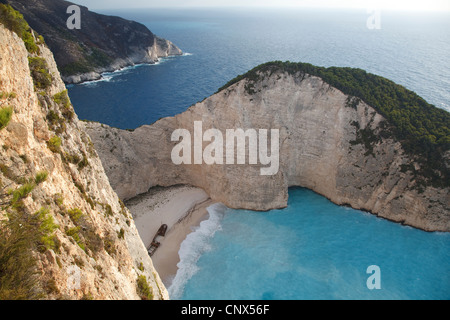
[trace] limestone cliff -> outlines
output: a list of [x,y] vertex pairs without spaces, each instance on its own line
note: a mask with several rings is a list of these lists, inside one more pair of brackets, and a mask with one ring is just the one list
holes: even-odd
[[[291,73],[275,68],[268,71],[257,71],[254,75],[257,80],[246,77],[239,78],[234,83],[175,117],[161,119],[152,125],[143,126],[131,132],[117,129],[96,123],[86,123],[87,130],[91,136],[113,187],[121,198],[127,199],[144,192],[156,185],[167,186],[182,183],[203,188],[215,200],[233,208],[264,210],[286,207],[288,198],[288,188],[292,186],[307,187],[328,198],[335,203],[369,211],[381,217],[426,230],[450,231],[449,187],[418,186],[418,179],[414,170],[406,170],[407,167],[419,168],[420,164],[414,161],[396,138],[385,118],[371,106],[360,100],[346,94],[325,82],[322,78],[303,72]],[[171,135],[175,129],[188,129],[192,134],[194,121],[203,121],[203,130],[214,128],[223,132],[227,129],[280,129],[280,171],[274,176],[260,176],[260,165],[175,165],[171,159],[172,148],[180,142],[171,142]],[[368,135],[376,138],[369,143],[363,138]],[[203,142],[203,148],[210,143]]]
[[114,71],[129,66],[142,63],[156,63],[160,58],[175,55],[181,55],[182,51],[170,41],[156,36],[142,24],[118,17],[102,15],[89,11],[85,6],[79,6],[81,10],[81,28],[71,30],[67,28],[66,23],[70,15],[66,13],[68,7],[74,3],[61,0],[0,0],[0,2],[9,4],[17,10],[22,13],[32,28],[44,37],[46,42],[54,55],[63,80],[67,83],[77,83],[92,80],[96,80],[101,77],[101,73]]
[[[51,52],[45,45],[37,44],[30,54],[23,41],[16,33],[6,29],[0,22],[0,111],[3,116],[8,108],[13,112],[3,117],[0,133],[0,231],[1,281],[0,299],[17,298],[74,299],[168,299],[168,294],[155,270],[137,231],[131,215],[111,187],[100,160],[88,135],[84,130],[72,108]],[[36,280],[30,289],[34,294],[21,291],[32,279]],[[8,255],[9,250],[16,250],[18,245],[22,246],[13,256]],[[25,263],[31,256],[33,260],[33,266]],[[39,233],[39,238],[31,240],[26,236],[33,237]],[[13,228],[15,221],[19,221],[17,228]],[[20,230],[34,230],[28,234]],[[13,241],[16,236],[19,242]]]

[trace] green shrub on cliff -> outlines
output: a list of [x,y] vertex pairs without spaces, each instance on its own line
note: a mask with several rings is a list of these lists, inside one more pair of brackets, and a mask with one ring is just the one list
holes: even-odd
[[[35,41],[35,36],[33,32],[28,24],[25,20],[22,14],[12,8],[10,5],[0,4],[0,21],[5,27],[11,31],[15,32],[24,42],[27,49],[30,53],[39,53],[39,48]],[[39,43],[43,43],[43,36],[38,36]]]
[[54,233],[58,227],[49,213],[48,209],[43,208],[34,214],[26,213],[20,210],[11,210],[8,212],[7,219],[0,220],[0,300],[24,300],[39,299],[44,297],[39,278],[40,273],[37,266],[37,259],[33,252],[38,251],[42,252],[48,249],[56,249],[56,241]]
[[75,208],[68,211],[69,216],[75,225],[78,225],[80,221],[80,220],[83,216],[83,212],[79,209],[77,208]]
[[57,137],[59,136],[53,136],[47,143],[47,144],[50,150],[55,153],[60,153],[61,151],[61,142],[62,144],[61,138]]
[[52,77],[49,70],[46,60],[40,57],[29,57],[29,62],[30,70],[33,80],[35,87],[41,89],[45,89],[49,87],[52,83]]
[[70,107],[70,100],[68,96],[68,91],[66,90],[63,91],[53,96],[53,100],[58,104],[66,108]]
[[61,108],[61,111],[64,118],[69,121],[73,119],[74,113],[72,109],[70,99],[68,95],[68,92],[69,91],[65,90],[53,96],[53,98],[54,102],[58,104]]
[[37,289],[39,284],[37,266],[36,268],[37,261],[32,253],[34,245],[39,240],[36,234],[36,229],[34,225],[27,220],[25,215],[20,215],[16,213],[10,215],[8,220],[0,220],[0,300],[23,300],[40,298],[41,296]]
[[6,107],[0,108],[0,130],[6,127],[11,119],[12,117],[13,111],[13,107],[10,106]]
[[38,185],[42,183],[47,180],[48,176],[48,172],[46,171],[39,171],[36,175],[34,179],[35,184]]
[[11,205],[13,208],[17,208],[21,206],[21,201],[27,197],[34,189],[35,188],[35,184],[31,183],[25,183],[25,184],[13,191],[10,191],[11,196],[12,194]]
[[40,234],[39,245],[39,251],[45,251],[51,249],[57,249],[57,244],[54,232],[60,227],[55,223],[52,215],[49,214],[49,210],[45,208],[41,208],[36,214],[39,222],[39,229]]
[[80,236],[80,233],[81,227],[75,227],[71,228],[67,228],[65,232],[67,236],[72,237],[72,238],[81,249],[85,251],[86,249],[85,243],[83,241]]
[[139,275],[137,279],[137,292],[139,296],[140,296],[142,300],[152,300],[153,298],[153,293],[151,288],[147,281],[147,278],[143,275]]

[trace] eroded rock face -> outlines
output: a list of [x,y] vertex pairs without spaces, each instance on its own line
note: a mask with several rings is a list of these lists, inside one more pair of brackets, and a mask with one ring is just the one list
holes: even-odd
[[[426,230],[450,231],[449,190],[429,187],[419,193],[412,175],[401,170],[401,165],[411,162],[403,151],[400,143],[391,138],[381,138],[378,142],[366,145],[362,138],[361,130],[379,136],[382,130],[390,130],[383,117],[367,104],[360,102],[356,105],[348,103],[350,98],[317,77],[306,75],[292,75],[279,71],[263,77],[249,89],[249,81],[245,79],[191,107],[185,112],[174,117],[162,119],[152,125],[141,127],[132,132],[117,129],[96,123],[86,123],[87,130],[91,136],[113,187],[121,198],[127,199],[144,192],[155,185],[168,186],[181,183],[193,185],[204,189],[214,201],[221,202],[230,207],[257,210],[265,210],[286,207],[289,186],[300,186],[309,188],[325,196],[337,204],[369,211],[380,216]],[[280,169],[276,175],[260,176],[260,165],[174,165],[171,159],[172,148],[180,142],[171,142],[171,135],[175,129],[188,129],[193,136],[194,121],[202,121],[203,130],[214,128],[224,133],[228,129],[278,129],[280,134]],[[210,142],[203,142],[204,149]]]
[[[1,101],[13,106],[14,112],[7,126],[0,131],[0,187],[1,195],[0,219],[5,219],[9,213],[13,213],[15,209],[8,205],[12,199],[5,190],[15,190],[39,172],[47,172],[48,178],[35,187],[31,193],[23,199],[22,213],[32,215],[42,209],[46,209],[58,227],[54,232],[57,246],[42,252],[36,252],[41,289],[47,299],[77,299],[81,298],[106,299],[139,299],[137,279],[140,275],[145,276],[155,299],[168,299],[167,291],[156,272],[138,233],[130,213],[123,205],[110,185],[99,158],[89,138],[75,114],[71,105],[64,106],[54,97],[64,92],[65,86],[60,77],[50,50],[41,45],[39,58],[44,60],[52,79],[51,86],[36,90],[30,71],[27,51],[22,40],[14,33],[0,25],[0,92],[11,94],[11,99]],[[61,139],[60,152],[53,152],[48,144],[55,135]],[[75,287],[68,286],[74,278],[73,267],[79,267],[79,282]],[[75,220],[69,212],[76,209],[83,214]]]

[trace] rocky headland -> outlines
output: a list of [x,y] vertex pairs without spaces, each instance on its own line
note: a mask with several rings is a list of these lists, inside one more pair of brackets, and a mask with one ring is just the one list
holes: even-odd
[[53,53],[62,78],[65,83],[76,83],[100,79],[103,72],[110,72],[137,64],[147,63],[152,64],[165,57],[182,54],[181,50],[170,41],[156,36],[142,24],[118,17],[104,15],[89,11],[85,6],[78,6],[81,10],[80,29],[67,29],[67,21],[71,15],[67,13],[67,8],[74,4],[68,1],[58,0],[1,0],[0,3],[5,3],[10,5],[21,13],[33,29],[45,38],[46,43]]
[[[299,186],[309,188],[338,204],[368,211],[381,217],[428,231],[450,231],[449,189],[448,182],[449,157],[446,126],[449,116],[447,112],[425,104],[417,116],[423,119],[436,119],[431,114],[439,114],[432,127],[443,133],[441,137],[430,128],[425,138],[403,132],[394,118],[403,102],[392,99],[393,108],[389,112],[378,106],[374,107],[363,100],[364,89],[354,88],[349,84],[343,87],[341,79],[354,77],[356,83],[370,92],[391,92],[386,88],[405,93],[404,101],[422,103],[423,99],[392,82],[357,69],[335,68],[326,69],[304,64],[274,62],[263,65],[235,79],[212,96],[192,106],[181,114],[160,120],[153,124],[140,127],[133,131],[121,130],[97,123],[85,123],[86,129],[92,139],[102,161],[112,186],[121,198],[128,199],[145,192],[151,187],[187,184],[204,189],[213,201],[223,203],[229,207],[264,211],[287,206],[288,187]],[[261,165],[242,164],[238,165],[174,164],[171,157],[172,150],[179,142],[170,139],[176,129],[185,129],[193,133],[194,121],[202,121],[203,130],[214,128],[224,133],[228,129],[279,129],[279,171],[276,175],[264,176],[260,174]],[[343,93],[353,88],[354,94]],[[211,142],[203,142],[203,148]],[[421,149],[422,144],[430,147]]]

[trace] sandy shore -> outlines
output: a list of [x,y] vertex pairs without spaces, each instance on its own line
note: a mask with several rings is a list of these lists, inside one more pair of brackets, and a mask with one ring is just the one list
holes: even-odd
[[161,245],[152,257],[153,263],[165,285],[168,286],[178,270],[177,265],[179,261],[179,253],[180,246],[188,234],[192,232],[192,228],[199,225],[201,221],[207,218],[208,213],[206,209],[213,203],[204,190],[189,186],[175,186],[167,188],[153,188],[147,193],[134,198],[126,202],[127,206],[134,218],[136,226],[143,241],[147,248],[150,244],[155,234],[163,223],[168,225],[166,236],[160,241]]

